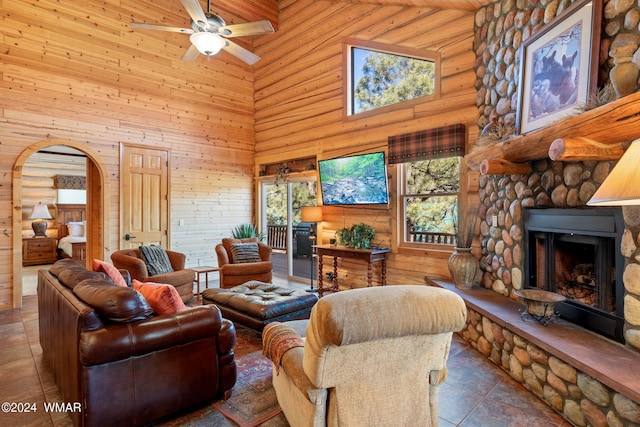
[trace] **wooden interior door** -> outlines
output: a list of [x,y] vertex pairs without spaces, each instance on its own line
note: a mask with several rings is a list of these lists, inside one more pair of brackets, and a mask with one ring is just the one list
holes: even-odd
[[161,245],[166,248],[168,243],[168,151],[137,147],[124,145],[121,176],[122,190],[122,225],[121,248],[132,248],[141,245]]

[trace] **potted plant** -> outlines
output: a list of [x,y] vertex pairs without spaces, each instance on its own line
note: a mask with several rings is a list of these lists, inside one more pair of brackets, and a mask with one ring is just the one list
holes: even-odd
[[256,237],[259,241],[263,241],[264,237],[264,233],[258,232],[257,227],[253,224],[241,224],[237,226],[232,230],[232,237],[238,239],[251,238]]
[[353,224],[350,228],[345,227],[337,230],[335,234],[339,244],[350,248],[361,249],[369,248],[371,242],[375,236],[375,228],[363,223]]
[[479,267],[479,263],[476,257],[471,253],[471,247],[475,233],[477,219],[480,206],[476,205],[466,211],[459,219],[454,217],[454,225],[456,233],[456,245],[454,251],[448,261],[448,267],[454,283],[456,287],[463,289],[468,289],[472,288]]

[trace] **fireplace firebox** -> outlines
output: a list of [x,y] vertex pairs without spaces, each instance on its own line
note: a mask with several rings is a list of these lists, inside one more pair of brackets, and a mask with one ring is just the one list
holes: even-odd
[[573,209],[526,209],[524,216],[526,258],[525,263],[526,287],[554,292],[566,297],[566,301],[555,305],[562,318],[623,343],[624,314],[623,309],[624,286],[622,280],[624,261],[620,248],[624,226],[621,208],[577,208]]

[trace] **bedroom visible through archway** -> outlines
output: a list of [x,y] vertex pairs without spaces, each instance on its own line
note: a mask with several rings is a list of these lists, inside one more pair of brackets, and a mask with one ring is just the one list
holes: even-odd
[[[33,287],[37,281],[37,270],[45,268],[60,257],[75,257],[85,263],[94,258],[105,259],[104,235],[108,227],[108,216],[103,212],[108,200],[109,191],[105,166],[97,159],[97,155],[83,144],[67,140],[47,140],[38,142],[27,148],[18,158],[13,169],[13,203],[16,208],[13,220],[13,233],[14,251],[12,285],[13,308],[21,308],[23,295],[35,294]],[[76,243],[69,246],[68,256],[58,246],[58,239],[72,234],[77,235]],[[35,238],[36,230],[30,225],[42,215],[47,224],[46,231]],[[30,269],[25,275],[33,276],[23,290],[23,269]],[[39,214],[34,216],[34,208],[41,204],[47,209],[38,208]],[[58,190],[82,190],[78,191],[62,191]],[[48,247],[55,244],[55,248]]]

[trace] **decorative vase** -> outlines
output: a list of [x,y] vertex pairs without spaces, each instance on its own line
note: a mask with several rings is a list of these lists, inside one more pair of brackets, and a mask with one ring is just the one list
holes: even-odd
[[638,67],[632,60],[633,54],[635,50],[634,46],[626,45],[610,50],[609,55],[614,59],[614,66],[609,72],[610,80],[618,98],[628,95],[635,92],[637,84],[639,72]]
[[471,248],[455,248],[448,261],[448,267],[456,287],[462,289],[469,289],[473,286],[477,271],[479,267],[479,263],[475,256],[471,252]]

